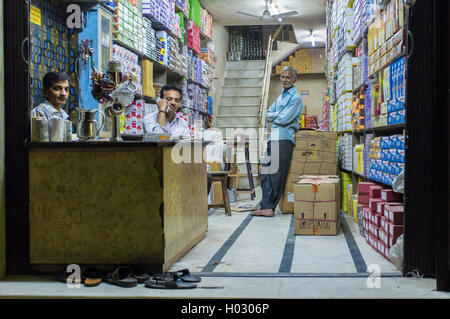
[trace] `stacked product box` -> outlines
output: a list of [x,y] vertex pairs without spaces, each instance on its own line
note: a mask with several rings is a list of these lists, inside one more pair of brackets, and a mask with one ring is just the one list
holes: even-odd
[[137,93],[142,94],[142,69],[140,65],[139,66],[138,56],[134,53],[123,47],[114,43],[112,53],[112,59],[116,61],[120,61],[121,65],[121,72],[128,73],[133,73],[137,78]]
[[352,135],[350,134],[346,134],[344,135],[339,137],[339,147],[338,154],[341,165],[341,168],[346,169],[344,170],[352,171]]
[[404,135],[400,134],[375,138],[371,141],[370,158],[370,171],[369,178],[376,181],[389,185],[391,185],[396,178],[404,169],[405,157],[405,140]]
[[358,173],[361,175],[365,174],[364,173],[364,163],[363,156],[364,144],[358,144],[354,146],[353,147],[353,171]]
[[364,122],[365,116],[365,105],[364,107],[365,100],[364,89],[361,89],[361,90],[353,94],[353,99],[352,104],[353,102],[352,123],[352,129],[355,130],[364,130],[365,126],[364,127],[365,121]]
[[404,123],[406,114],[405,113],[405,104],[406,76],[405,72],[406,64],[406,58],[403,57],[395,62],[389,66],[388,70],[389,78],[389,100],[387,103],[387,124],[390,125]]
[[142,0],[142,14],[146,17],[150,19],[155,25],[155,26],[162,27],[167,30],[172,30],[174,24],[175,8],[175,2],[168,0]]
[[202,53],[201,52],[201,51],[200,28],[192,21],[190,20],[188,23],[188,47],[193,51],[198,54]]
[[189,0],[175,0],[175,6],[179,8],[178,9],[182,11],[184,15],[188,16],[189,14],[189,10],[190,6],[189,4]]
[[[341,171],[340,175],[341,181],[341,208],[346,214],[349,211],[348,206],[349,202],[348,201],[348,192],[349,194],[348,185],[352,186],[352,175],[348,173]],[[350,193],[352,192],[350,189]]]
[[203,47],[205,48],[201,48],[201,52],[199,56],[206,62],[211,65],[214,66],[216,62],[215,60],[214,53],[212,49],[208,47]]
[[365,109],[364,126],[366,129],[371,128],[373,128],[372,106],[372,102],[371,91],[372,89],[370,81],[367,87],[366,86],[364,97],[365,95],[365,99],[364,101],[365,105]]
[[403,197],[401,193],[396,193],[391,189],[375,184],[369,187],[369,207],[363,207],[363,213],[365,236],[367,242],[378,252],[389,260],[389,250],[395,243],[404,230],[404,214]]
[[157,31],[156,34],[156,38],[160,41],[161,45],[161,47],[157,61],[161,64],[168,66],[171,66],[171,59],[170,55],[171,43],[170,36],[167,32],[163,31]]
[[189,13],[189,20],[193,21],[200,29],[201,27],[201,12],[202,8],[199,1],[197,0],[189,0],[190,4],[188,5],[190,6]]
[[363,153],[364,169],[364,173],[363,175],[367,177],[370,175],[370,143],[374,137],[374,134],[367,133],[365,136],[365,140]]
[[346,92],[339,96],[336,106],[337,116],[337,131],[343,131],[352,130],[352,92]]
[[123,114],[124,122],[121,121],[121,134],[134,135],[142,135],[144,132],[143,123],[143,119],[145,115],[145,100],[135,100],[132,104],[126,107]]
[[322,110],[322,120],[321,120],[319,125],[319,129],[324,130],[330,130],[329,120],[330,118],[330,110],[329,97],[327,91],[324,96]]
[[212,16],[208,14],[208,12],[202,8],[201,11],[201,26],[200,31],[205,35],[210,38],[212,38]]
[[149,57],[154,61],[157,61],[159,56],[157,48],[156,31],[152,28],[152,24],[150,20],[144,17],[143,19],[145,32],[145,49],[144,54]]
[[144,44],[145,36],[143,29],[143,19],[142,14],[137,7],[128,0],[116,0],[113,19],[113,38],[136,50],[141,53],[145,52]]
[[313,175],[303,175],[300,179],[294,186],[294,235],[337,235],[339,232],[340,221],[339,188],[339,177],[334,175],[323,176]]

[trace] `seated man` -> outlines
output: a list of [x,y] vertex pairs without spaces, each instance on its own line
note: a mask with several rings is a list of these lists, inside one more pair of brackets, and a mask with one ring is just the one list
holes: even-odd
[[67,101],[69,94],[69,79],[66,75],[62,73],[52,72],[48,72],[43,78],[43,89],[44,101],[36,107],[31,111],[31,117],[44,117],[48,120],[53,118],[57,118],[67,120],[69,117],[67,113],[61,108]]
[[171,84],[167,84],[161,89],[160,96],[157,103],[159,111],[151,113],[145,115],[143,120],[144,124],[144,131],[147,133],[170,133],[174,139],[181,136],[185,137],[189,137],[191,132],[187,122],[187,119],[183,117],[182,113],[177,111],[181,108],[181,102],[182,92],[180,88]]
[[[161,89],[160,98],[157,103],[158,107],[158,111],[156,112],[150,113],[144,116],[144,131],[147,133],[171,133],[173,138],[176,138],[181,136],[186,137],[190,137],[191,131],[188,124],[187,119],[183,117],[182,113],[177,111],[181,108],[181,102],[182,92],[180,88],[172,84],[167,84]],[[212,182],[212,176],[207,171],[207,189],[208,195]]]

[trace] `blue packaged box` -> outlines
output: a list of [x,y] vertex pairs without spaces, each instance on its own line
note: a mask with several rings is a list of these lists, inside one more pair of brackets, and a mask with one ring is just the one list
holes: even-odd
[[381,160],[388,160],[388,157],[389,153],[388,149],[382,149],[381,152]]
[[405,147],[405,137],[403,135],[399,135],[395,138],[397,138],[396,145],[397,149],[403,149],[404,151]]
[[389,114],[388,112],[387,123],[388,125],[392,125],[397,124],[396,121],[396,112],[390,112]]
[[397,154],[397,162],[400,163],[405,163],[405,150],[403,149],[398,149],[396,150]]
[[396,123],[405,123],[406,117],[406,113],[405,109],[401,110],[400,110],[396,112]]
[[389,136],[385,136],[381,137],[381,139],[380,144],[382,149],[387,149],[391,147],[390,144],[390,140]]
[[384,172],[388,172],[389,170],[389,161],[382,161],[382,167],[381,171]]
[[393,148],[389,149],[389,154],[388,158],[390,158],[387,160],[394,162],[398,162],[399,156],[397,152],[397,149],[396,148]]
[[405,97],[403,96],[396,98],[395,107],[395,111],[397,111],[405,109]]
[[397,163],[398,170],[399,174],[398,172],[399,175],[404,169],[405,164],[403,163]]

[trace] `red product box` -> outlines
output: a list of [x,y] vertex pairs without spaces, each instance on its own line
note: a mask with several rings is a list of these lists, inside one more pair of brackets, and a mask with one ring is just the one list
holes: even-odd
[[380,214],[374,214],[372,215],[373,223],[374,225],[378,227],[381,227],[381,223],[382,215]]
[[396,225],[389,223],[388,226],[389,226],[389,230],[388,234],[391,242],[394,244],[398,237],[404,233],[404,226],[402,225]]
[[[377,211],[377,206],[379,202],[382,202],[381,198],[373,198],[369,198],[369,206],[372,212],[376,213]],[[370,195],[368,196],[370,197]]]
[[385,217],[387,217],[389,221],[395,225],[403,225],[404,207],[402,206],[397,206],[385,205]]
[[369,189],[369,194],[370,198],[376,199],[381,198],[381,190],[383,190],[383,187],[375,185],[376,186],[370,186]]
[[382,213],[382,215],[389,219],[389,214],[386,209],[388,205],[389,206],[403,206],[403,203],[397,202],[384,202],[384,207]]
[[381,241],[387,246],[389,245],[389,235],[383,230],[385,229],[381,229],[381,231],[379,233],[380,237],[379,235]]
[[360,194],[364,194],[368,195],[369,194],[369,190],[371,186],[376,186],[376,184],[371,182],[362,182],[358,183],[358,195]]
[[400,193],[396,193],[391,189],[384,189],[382,190],[381,191],[381,197],[384,201],[391,202],[402,202],[403,200],[403,195]]
[[383,215],[384,213],[384,208],[385,202],[383,201],[377,203],[377,208],[376,212]]
[[369,206],[369,194],[358,194],[358,204],[363,204],[361,205]]

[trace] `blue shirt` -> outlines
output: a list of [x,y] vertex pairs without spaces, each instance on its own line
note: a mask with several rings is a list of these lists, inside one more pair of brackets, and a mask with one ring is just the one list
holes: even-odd
[[293,86],[283,94],[284,89],[283,88],[282,93],[266,112],[266,122],[273,122],[273,123],[269,140],[291,140],[295,145],[295,132],[299,130],[299,123],[303,105],[302,101],[295,86]]

